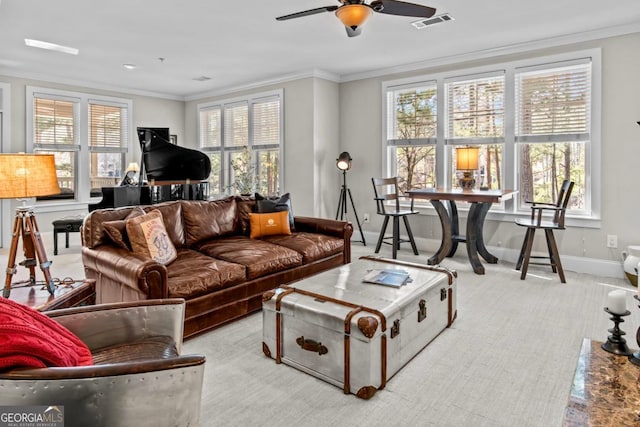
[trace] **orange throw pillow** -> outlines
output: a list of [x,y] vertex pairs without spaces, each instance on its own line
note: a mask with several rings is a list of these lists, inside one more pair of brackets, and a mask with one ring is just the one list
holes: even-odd
[[265,213],[249,213],[250,221],[250,238],[254,239],[257,238],[270,235],[287,235],[291,234],[288,216],[288,211],[279,211],[281,212]]
[[164,224],[162,215],[159,210],[152,210],[147,214],[126,220],[126,229],[133,252],[152,258],[157,262],[166,265],[170,263],[177,258],[177,252],[169,237]]

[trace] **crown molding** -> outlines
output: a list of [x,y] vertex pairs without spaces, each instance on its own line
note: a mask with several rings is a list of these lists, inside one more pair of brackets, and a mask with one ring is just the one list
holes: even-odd
[[219,96],[226,95],[237,92],[256,89],[271,85],[275,85],[306,78],[319,78],[339,83],[341,82],[341,77],[337,74],[319,69],[315,69],[288,74],[274,78],[232,87],[196,93],[184,97],[184,101],[190,101]]
[[3,68],[0,68],[0,75],[39,81],[40,82],[47,82],[67,85],[76,88],[81,87],[91,89],[97,89],[124,94],[144,96],[171,100],[184,101],[184,97],[170,94],[142,90],[103,84],[95,82],[72,79],[68,79],[39,73],[34,73],[14,71]]
[[385,68],[357,73],[347,74],[341,76],[340,82],[347,82],[408,72],[435,67],[488,58],[502,55],[519,53],[601,39],[640,32],[640,22],[626,25],[599,29],[555,37],[536,40],[454,55],[446,56]]

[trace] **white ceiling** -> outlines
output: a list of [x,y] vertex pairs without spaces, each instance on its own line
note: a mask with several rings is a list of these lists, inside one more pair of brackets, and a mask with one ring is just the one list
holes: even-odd
[[[409,24],[416,19],[375,13],[364,26],[361,37],[348,38],[342,25],[333,13],[323,13],[287,21],[276,21],[275,17],[303,10],[337,4],[337,0],[120,0],[100,1],[74,0],[5,0],[0,3],[0,75],[20,76],[85,86],[152,94],[185,100],[204,93],[221,93],[233,88],[277,80],[290,76],[316,74],[343,81],[381,70],[402,69],[416,63],[424,65],[443,62],[448,58],[476,54],[487,54],[542,44],[551,44],[640,31],[640,0],[539,0],[535,1],[499,0],[416,0],[421,4],[436,7],[437,14],[450,13],[455,20],[418,30]],[[78,57],[24,46],[25,37],[79,48]],[[137,64],[136,70],[128,71],[123,68],[124,63]],[[212,80],[201,82],[192,79],[208,75]]]

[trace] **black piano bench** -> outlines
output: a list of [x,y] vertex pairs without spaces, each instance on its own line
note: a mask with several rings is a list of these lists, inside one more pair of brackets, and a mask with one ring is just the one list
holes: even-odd
[[53,227],[54,247],[54,255],[58,255],[58,233],[65,232],[65,248],[69,248],[69,232],[79,232],[83,222],[83,218],[79,217],[73,218],[65,218],[53,221],[52,223]]

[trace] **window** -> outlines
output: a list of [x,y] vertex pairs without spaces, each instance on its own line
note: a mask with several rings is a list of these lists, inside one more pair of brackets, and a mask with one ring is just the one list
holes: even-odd
[[568,210],[571,216],[597,219],[599,215],[599,191],[600,169],[597,160],[600,147],[595,129],[599,129],[599,114],[593,107],[599,94],[600,50],[595,50],[495,65],[471,70],[460,70],[424,77],[384,83],[384,112],[386,116],[383,142],[385,149],[384,169],[388,176],[398,175],[403,190],[436,186],[455,187],[462,173],[456,170],[456,147],[479,147],[479,168],[473,172],[477,189],[514,189],[520,191],[516,202],[505,207],[507,213],[527,210],[527,201],[553,201],[563,179],[570,179],[576,183]]
[[106,104],[96,100],[89,100],[89,134],[88,145],[90,156],[90,164],[89,173],[91,185],[91,196],[99,196],[101,187],[105,185],[115,185],[121,180],[125,167],[125,159],[127,143],[126,138],[128,134],[128,124],[127,107]]
[[278,195],[281,186],[282,118],[282,91],[260,94],[247,98],[198,105],[199,137],[201,150],[209,155],[212,165],[212,171],[209,179],[210,191],[214,194],[250,194],[256,191],[265,195]]
[[550,202],[557,200],[556,192],[564,179],[572,180],[575,184],[570,201],[569,209],[577,211],[589,211],[586,189],[588,170],[588,165],[586,161],[587,147],[590,140],[591,76],[591,62],[540,70],[523,71],[516,74],[516,131],[515,138],[518,148],[517,153],[520,159],[519,179],[521,204],[531,200],[538,200]]
[[435,187],[436,183],[436,155],[437,91],[435,83],[426,83],[419,87],[394,89],[387,92],[387,100],[389,107],[387,115],[387,143],[391,165],[396,170],[391,175],[397,175],[399,179],[398,183],[400,191],[405,191],[416,188]]
[[497,76],[485,77],[447,82],[444,88],[447,92],[447,133],[446,144],[451,145],[450,166],[452,182],[457,182],[463,173],[456,170],[456,145],[475,146],[480,149],[478,163],[479,169],[475,171],[476,187],[491,189],[502,188],[502,156],[504,140],[504,109],[505,79],[503,73]]
[[131,101],[117,98],[95,96],[87,94],[32,87],[27,87],[27,97],[29,101],[27,109],[27,137],[29,151],[54,154],[61,194],[37,199],[40,200],[57,200],[62,199],[87,202],[91,197],[100,196],[101,187],[117,185],[120,181],[124,171],[128,149]]

